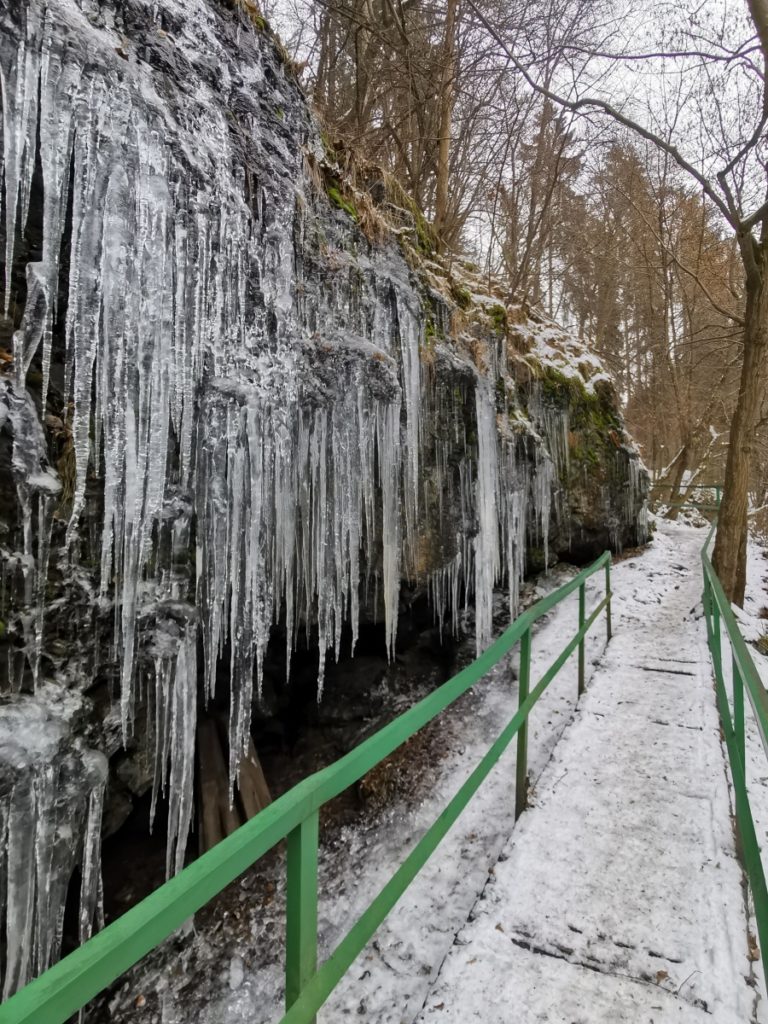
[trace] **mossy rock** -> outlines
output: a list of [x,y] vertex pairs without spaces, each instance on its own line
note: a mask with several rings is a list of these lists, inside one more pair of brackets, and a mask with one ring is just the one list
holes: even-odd
[[249,21],[258,31],[263,32],[267,30],[268,26],[267,22],[254,0],[234,0],[234,7],[243,13]]
[[453,282],[450,286],[450,290],[451,296],[459,308],[463,310],[469,309],[472,303],[472,297],[470,291],[457,283]]
[[507,310],[502,304],[495,304],[488,309],[488,315],[496,331],[501,334],[506,334],[508,329],[508,317]]
[[359,219],[358,213],[355,207],[342,193],[338,184],[339,183],[327,185],[327,193],[332,203],[338,208],[345,212],[357,223]]

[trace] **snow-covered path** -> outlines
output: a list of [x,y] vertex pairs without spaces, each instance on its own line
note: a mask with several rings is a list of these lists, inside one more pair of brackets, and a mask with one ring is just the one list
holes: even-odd
[[532,807],[523,815],[432,986],[419,1024],[482,1021],[486,1024],[592,1024],[624,1021],[645,1024],[670,1021],[736,1024],[754,1019],[757,996],[750,962],[741,868],[736,858],[726,777],[706,647],[699,615],[701,530],[666,524],[645,556],[615,567],[614,636],[573,719],[532,794]]
[[[754,985],[741,873],[734,846],[727,780],[700,606],[700,549],[706,531],[662,523],[653,543],[643,554],[617,563],[612,570],[614,638],[606,649],[602,618],[587,637],[587,693],[575,708],[576,662],[572,657],[532,713],[529,735],[530,807],[515,826],[513,818],[515,758],[514,742],[317,1016],[323,1024],[352,1020],[375,1024],[561,1024],[768,1023],[755,1009],[763,984]],[[177,943],[170,941],[127,977],[99,1020],[145,1024],[266,1024],[281,1019],[285,868],[280,854],[250,871]],[[518,689],[511,659],[500,664],[444,716],[424,753],[406,764],[408,785],[375,815],[321,830],[319,932],[321,961],[328,956],[494,741],[516,707]],[[536,681],[573,634],[576,624],[575,600],[558,605],[533,633],[532,679]],[[768,822],[768,782],[762,769],[749,776],[762,795],[757,820]],[[602,573],[588,584],[587,609],[602,596]],[[540,583],[536,593],[559,585],[567,574],[559,570]],[[756,610],[765,599],[758,587],[751,600]],[[761,748],[750,764],[764,765]]]

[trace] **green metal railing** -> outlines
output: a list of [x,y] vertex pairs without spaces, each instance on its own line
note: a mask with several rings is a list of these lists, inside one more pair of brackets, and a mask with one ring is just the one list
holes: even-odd
[[[667,508],[690,508],[708,512],[718,512],[723,485],[710,483],[694,484],[682,484],[678,486],[672,484],[654,483],[651,486],[651,491],[673,491],[683,492],[684,496],[682,500],[673,502],[660,499]],[[690,499],[687,495],[692,492],[702,491],[715,491],[715,503],[708,501],[701,502]]]
[[[285,989],[286,1012],[280,1024],[306,1024],[310,1022],[461,813],[515,736],[517,740],[515,816],[525,808],[527,796],[527,734],[529,713],[572,654],[578,649],[578,695],[585,691],[585,636],[602,611],[606,611],[607,639],[611,637],[610,552],[606,553],[572,580],[528,609],[474,662],[335,763],[305,779],[169,881],[0,1006],[0,1024],[61,1024],[94,998],[283,839],[287,839],[287,907]],[[317,885],[319,809],[361,778],[483,678],[520,641],[519,703],[514,715],[466,781],[327,960],[318,968],[317,943]],[[534,623],[578,589],[578,627],[573,637],[531,690],[531,631]],[[606,594],[587,618],[586,581],[604,569]]]
[[[716,528],[716,522],[710,530],[701,554],[704,582],[703,600],[707,630],[707,637],[715,674],[717,700],[722,729],[731,769],[740,852],[753,897],[759,944],[765,977],[768,978],[768,889],[748,793],[745,732],[745,689],[765,752],[768,757],[768,696],[740,630],[731,606],[713,566],[708,553]],[[727,639],[731,660],[731,704],[728,697],[723,661],[723,631]]]

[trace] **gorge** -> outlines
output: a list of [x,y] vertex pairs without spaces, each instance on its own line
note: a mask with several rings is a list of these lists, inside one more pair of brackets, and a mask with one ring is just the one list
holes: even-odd
[[167,874],[184,867],[195,804],[195,743],[198,715],[215,699],[227,710],[230,789],[250,744],[253,713],[268,718],[277,698],[265,666],[280,645],[286,678],[297,646],[317,664],[314,699],[325,702],[324,671],[344,649],[352,658],[361,624],[374,625],[390,659],[397,651],[399,622],[409,602],[427,601],[445,633],[460,633],[462,608],[472,606],[478,652],[493,636],[493,590],[503,588],[514,616],[523,577],[561,559],[582,563],[601,552],[645,543],[647,475],[624,428],[614,387],[586,346],[537,311],[517,307],[473,266],[434,255],[428,224],[381,172],[360,162],[353,169],[319,128],[285,53],[247,0],[0,0],[3,195],[0,354],[0,903],[3,996],[9,995],[59,956],[71,880],[79,887],[78,940],[100,923],[100,834],[118,830],[136,798],[151,791],[152,810],[167,800]]

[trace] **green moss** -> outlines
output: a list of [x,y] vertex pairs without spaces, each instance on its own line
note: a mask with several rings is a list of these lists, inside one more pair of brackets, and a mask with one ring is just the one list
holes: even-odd
[[347,199],[343,195],[338,184],[339,183],[327,185],[327,193],[332,203],[338,208],[346,212],[356,223],[359,219],[358,214],[354,205]]
[[503,412],[507,411],[507,386],[504,378],[501,375],[497,377],[495,386],[496,402],[497,409]]
[[252,24],[258,31],[263,32],[267,30],[267,23],[254,0],[235,0],[235,6],[243,12]]
[[414,215],[414,223],[419,249],[427,256],[432,255],[436,252],[437,246],[437,239],[432,227],[425,218],[415,203],[412,203],[412,212]]
[[435,345],[441,336],[436,321],[432,316],[428,316],[425,323],[425,332],[424,336],[425,346],[428,351],[433,350]]
[[450,287],[450,293],[459,308],[466,311],[471,305],[471,293],[464,287],[456,283],[452,283]]
[[496,330],[502,334],[506,334],[508,326],[507,310],[502,304],[497,304],[490,307],[487,312]]
[[570,447],[569,455],[571,460],[582,466],[597,467],[600,463],[600,457],[598,453],[595,449],[584,444],[576,444]]
[[[569,471],[563,470],[564,475],[582,474],[585,469],[591,474],[607,464],[606,460],[620,445],[623,435],[623,426],[608,391],[589,392],[580,378],[567,376],[553,367],[546,366],[542,371],[540,382],[544,401],[554,407],[568,412],[569,438]],[[570,482],[563,480],[566,485]]]
[[320,136],[326,157],[329,163],[334,164],[338,162],[338,155],[329,136],[323,131],[321,131]]
[[0,640],[2,640],[6,633],[6,625],[4,621],[0,618]]
[[278,119],[282,122],[285,118],[285,113],[282,107],[278,107],[276,110],[276,115]]
[[540,380],[544,399],[553,405],[563,408],[568,408],[571,428],[576,430],[593,428],[603,432],[623,430],[621,422],[614,408],[609,394],[589,392],[579,377],[567,376],[552,366],[543,368]]

